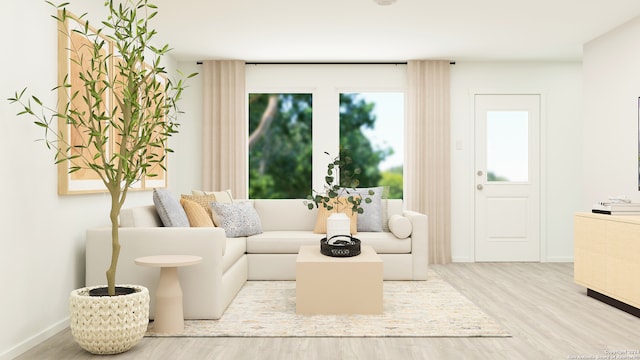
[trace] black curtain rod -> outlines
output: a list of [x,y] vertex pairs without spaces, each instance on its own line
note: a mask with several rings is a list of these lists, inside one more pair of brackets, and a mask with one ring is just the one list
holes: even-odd
[[408,62],[247,62],[246,65],[406,65]]
[[[408,62],[246,62],[246,65],[406,65]],[[200,65],[204,62],[198,60],[196,64]],[[454,61],[450,61],[451,66],[457,63]]]

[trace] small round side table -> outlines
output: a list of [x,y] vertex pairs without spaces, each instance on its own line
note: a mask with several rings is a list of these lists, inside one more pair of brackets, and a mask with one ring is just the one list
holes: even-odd
[[156,292],[156,298],[154,324],[155,331],[162,333],[176,333],[184,330],[184,322],[182,298],[182,293],[177,272],[178,267],[197,264],[202,261],[202,257],[189,255],[160,255],[156,256],[141,257],[134,260],[137,265],[152,267],[161,267],[158,286]]

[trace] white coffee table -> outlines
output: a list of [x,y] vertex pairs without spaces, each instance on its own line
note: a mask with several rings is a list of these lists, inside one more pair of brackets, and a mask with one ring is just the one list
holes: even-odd
[[160,267],[160,277],[155,296],[156,302],[155,307],[154,326],[154,330],[160,333],[176,333],[184,330],[184,322],[182,298],[182,292],[177,272],[178,267],[197,264],[202,261],[202,257],[189,255],[160,255],[156,256],[141,257],[134,260],[137,265],[152,267]]
[[301,246],[296,261],[296,313],[305,315],[322,314],[381,314],[383,310],[383,262],[374,250],[369,246],[362,246],[360,255],[353,257],[329,257],[320,253],[320,244],[312,246]]

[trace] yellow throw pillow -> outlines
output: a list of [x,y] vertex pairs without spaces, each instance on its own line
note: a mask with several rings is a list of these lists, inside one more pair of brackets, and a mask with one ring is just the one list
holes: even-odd
[[191,227],[214,227],[213,221],[202,206],[195,202],[181,197],[180,202],[185,211]]
[[[328,210],[322,204],[318,208],[318,214],[316,224],[313,232],[319,234],[327,234],[327,220],[330,215],[337,212],[341,212],[346,214],[350,221],[350,230],[352,235],[357,233],[357,213],[352,212],[352,205],[348,203],[347,198],[342,198],[342,196],[339,200],[341,204],[337,204],[332,210]],[[336,205],[336,200],[332,198],[332,203]]]
[[213,194],[197,196],[192,195],[182,194],[180,198],[187,200],[192,201],[196,203],[204,209],[209,218],[213,221],[213,218],[210,206],[210,202],[216,202],[217,200],[215,195]]

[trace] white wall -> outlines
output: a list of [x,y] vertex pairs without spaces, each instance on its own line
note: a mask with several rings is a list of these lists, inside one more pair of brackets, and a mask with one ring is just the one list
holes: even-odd
[[[4,48],[1,63],[4,71],[0,85],[0,116],[3,128],[0,150],[3,160],[0,184],[3,194],[0,209],[0,282],[2,289],[0,300],[0,359],[12,358],[65,327],[68,322],[68,298],[70,291],[84,285],[84,232],[89,227],[109,224],[107,195],[103,194],[64,196],[57,196],[57,172],[53,162],[53,155],[41,142],[33,142],[44,134],[26,118],[14,116],[21,108],[4,100],[25,87],[54,107],[58,98],[50,90],[56,85],[57,69],[57,24],[50,16],[56,12],[43,1],[27,1],[11,0],[0,12],[0,34]],[[150,192],[130,193],[126,206],[152,203]],[[101,10],[102,1],[82,3],[83,8],[74,13],[90,12],[93,16],[96,9]],[[170,188],[175,174],[169,173]],[[170,157],[169,166],[176,162]]]
[[189,80],[183,98],[179,104],[179,108],[185,112],[180,118],[179,133],[171,137],[171,147],[175,152],[169,156],[168,172],[172,175],[169,180],[169,188],[176,193],[190,194],[192,189],[201,189],[202,179],[202,94],[203,87],[202,80],[202,66],[192,62],[179,62],[176,67],[185,74],[198,73],[196,77]]
[[606,200],[608,196],[624,195],[640,203],[640,194],[638,190],[638,98],[640,94],[640,51],[638,45],[640,34],[640,18],[637,18],[586,44],[583,51],[584,57],[583,61],[585,110],[584,141],[584,204],[585,210],[595,202]]
[[[458,62],[451,70],[451,97],[452,191],[452,256],[454,261],[463,262],[474,261],[474,225],[473,212],[475,189],[473,104],[472,93],[538,93],[542,95],[542,173],[543,179],[541,191],[541,220],[543,228],[541,234],[541,261],[573,261],[573,245],[572,214],[582,207],[582,145],[581,141],[582,123],[582,95],[581,64],[577,62],[536,62],[528,63],[506,62]],[[456,150],[458,143],[462,148]]]
[[[0,13],[0,35],[5,45],[2,64],[5,71],[0,87],[0,117],[5,135],[0,144],[0,151],[5,159],[0,180],[3,197],[0,207],[0,282],[3,286],[3,294],[0,298],[0,359],[11,358],[65,327],[68,320],[68,293],[84,284],[84,232],[89,227],[108,224],[106,195],[58,196],[56,190],[57,173],[52,161],[53,156],[42,144],[32,142],[43,134],[25,119],[14,116],[20,110],[3,99],[26,86],[48,104],[56,104],[56,95],[49,91],[56,83],[56,23],[49,17],[54,11],[44,2],[11,0]],[[461,140],[463,150],[452,150],[452,237],[454,260],[473,261],[471,241],[473,222],[469,208],[473,203],[473,181],[472,132],[470,91],[541,91],[545,100],[546,167],[545,210],[545,256],[548,261],[572,258],[572,213],[583,205],[582,194],[581,94],[580,63],[471,63],[459,62],[452,69],[452,145]],[[590,198],[597,199],[609,193],[630,193],[636,188],[635,173],[636,122],[635,103],[638,92],[631,82],[637,75],[638,54],[628,54],[640,32],[636,23],[629,31],[621,31],[622,43],[604,41],[595,42],[586,49],[585,79],[603,89],[588,88],[586,142],[600,141],[597,134],[608,134],[609,123],[616,127],[612,137],[602,144],[617,156],[595,161],[599,152],[585,148],[589,160],[584,164],[585,188]],[[176,193],[187,192],[201,185],[201,77],[196,77],[186,92],[181,107],[186,113],[181,119],[181,132],[171,139],[170,146],[177,152],[169,157],[169,188]],[[127,206],[152,203],[150,192],[130,193]],[[82,2],[83,9],[73,12],[94,14],[103,2]],[[178,63],[178,67],[185,73],[202,71],[195,63]],[[618,98],[621,92],[628,96],[629,109],[618,115],[627,102]],[[604,74],[604,63],[617,81],[609,82]],[[623,163],[609,160],[628,157]],[[625,89],[613,92],[614,86]]]

